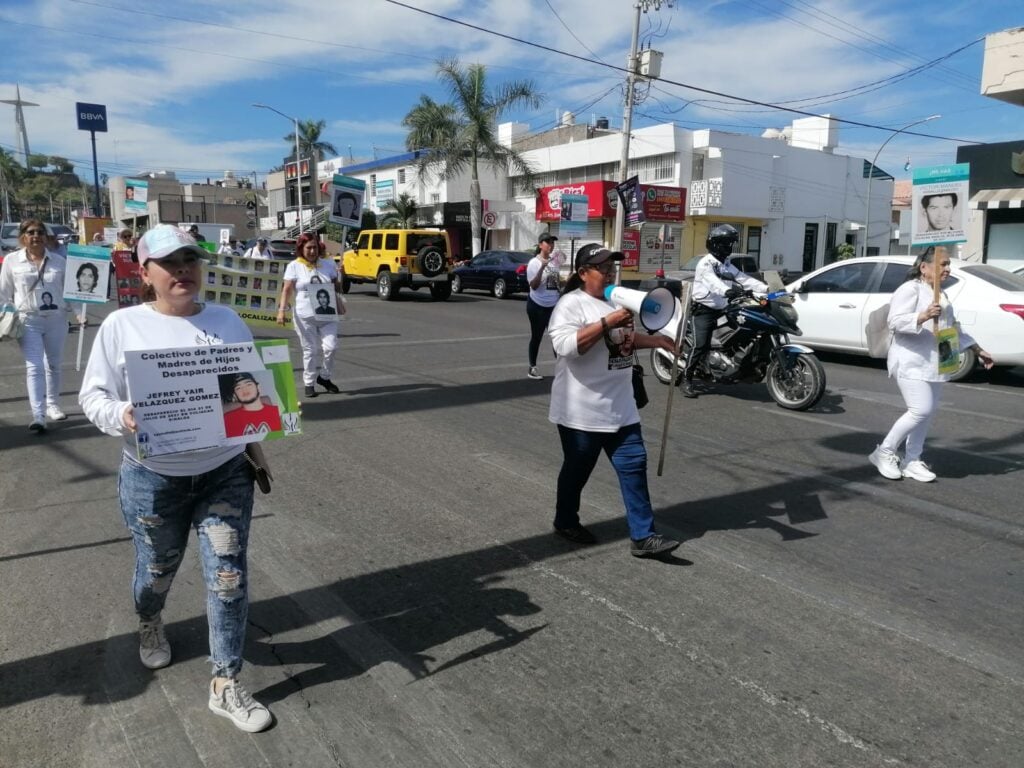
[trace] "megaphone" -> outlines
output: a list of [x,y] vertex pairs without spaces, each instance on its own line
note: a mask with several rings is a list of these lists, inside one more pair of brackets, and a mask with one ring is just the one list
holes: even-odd
[[615,286],[608,286],[605,290],[605,299],[621,307],[627,308],[638,315],[641,323],[646,330],[652,333],[658,332],[668,324],[674,316],[676,307],[676,301],[671,291],[663,287],[656,288],[648,292]]

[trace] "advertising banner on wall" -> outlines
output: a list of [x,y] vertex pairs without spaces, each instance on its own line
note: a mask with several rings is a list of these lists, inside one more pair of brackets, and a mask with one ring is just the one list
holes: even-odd
[[969,163],[917,168],[913,170],[911,228],[913,246],[921,246],[962,243],[967,241],[966,227],[969,198]]

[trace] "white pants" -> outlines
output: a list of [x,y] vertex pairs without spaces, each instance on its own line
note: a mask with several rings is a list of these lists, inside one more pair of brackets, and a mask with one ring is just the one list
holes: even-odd
[[925,440],[933,417],[938,408],[943,382],[936,382],[897,377],[897,383],[908,409],[895,423],[882,443],[882,448],[895,452],[906,440],[905,462],[920,460]]
[[63,311],[52,311],[44,314],[25,316],[23,337],[18,341],[26,363],[27,390],[33,421],[45,422],[45,411],[47,406],[59,404],[63,350],[68,333],[68,314]]
[[317,375],[330,381],[332,377],[334,355],[337,347],[338,321],[324,323],[308,318],[301,318],[296,313],[293,317],[294,325],[302,349],[303,367],[303,382],[305,386],[314,386]]

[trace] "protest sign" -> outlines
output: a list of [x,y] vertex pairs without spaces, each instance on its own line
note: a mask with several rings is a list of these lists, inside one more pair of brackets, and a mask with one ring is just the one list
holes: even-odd
[[248,325],[256,327],[275,327],[278,301],[283,285],[282,280],[287,260],[258,257],[241,257],[230,254],[212,254],[204,267],[204,289],[201,296],[205,302],[231,306]]
[[359,228],[361,224],[361,217],[365,192],[365,181],[358,179],[336,174],[333,177],[331,192],[331,201],[329,221],[344,226]]
[[571,194],[562,194],[560,201],[561,218],[559,232],[562,237],[574,238],[585,237],[587,230],[589,197],[585,195]]
[[136,179],[125,179],[125,197],[124,206],[126,213],[145,214],[147,210],[148,192],[148,182]]
[[301,433],[298,403],[287,348],[287,340],[263,340],[254,342],[125,352],[125,360],[129,394],[136,423],[137,454],[139,458],[280,438]]
[[64,293],[65,300],[86,303],[106,303],[108,294],[110,273],[111,255],[107,248],[95,246],[84,246],[72,244],[68,246],[68,256],[66,262]]
[[962,243],[967,241],[966,228],[969,191],[969,164],[962,163],[944,166],[937,166],[915,169],[913,173],[911,226],[913,246],[921,246]]
[[624,208],[625,216],[624,221],[626,226],[635,226],[641,224],[646,220],[641,189],[638,177],[634,176],[618,184],[615,188]]

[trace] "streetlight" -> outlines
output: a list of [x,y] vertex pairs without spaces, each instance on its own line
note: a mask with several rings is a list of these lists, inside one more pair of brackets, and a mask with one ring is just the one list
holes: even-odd
[[[299,230],[300,236],[304,231],[303,223],[302,192],[300,165],[299,123],[297,119],[287,115],[268,105],[254,102],[253,107],[267,109],[293,122],[294,126],[296,165],[297,194],[298,210]],[[316,182],[311,180],[311,184]]]
[[881,152],[888,143],[899,134],[914,126],[940,118],[942,115],[936,114],[910,123],[893,132],[879,148],[872,161],[869,176],[866,199],[865,246],[864,256],[866,256],[870,240],[871,216],[871,195],[872,183],[874,176],[875,165]]

